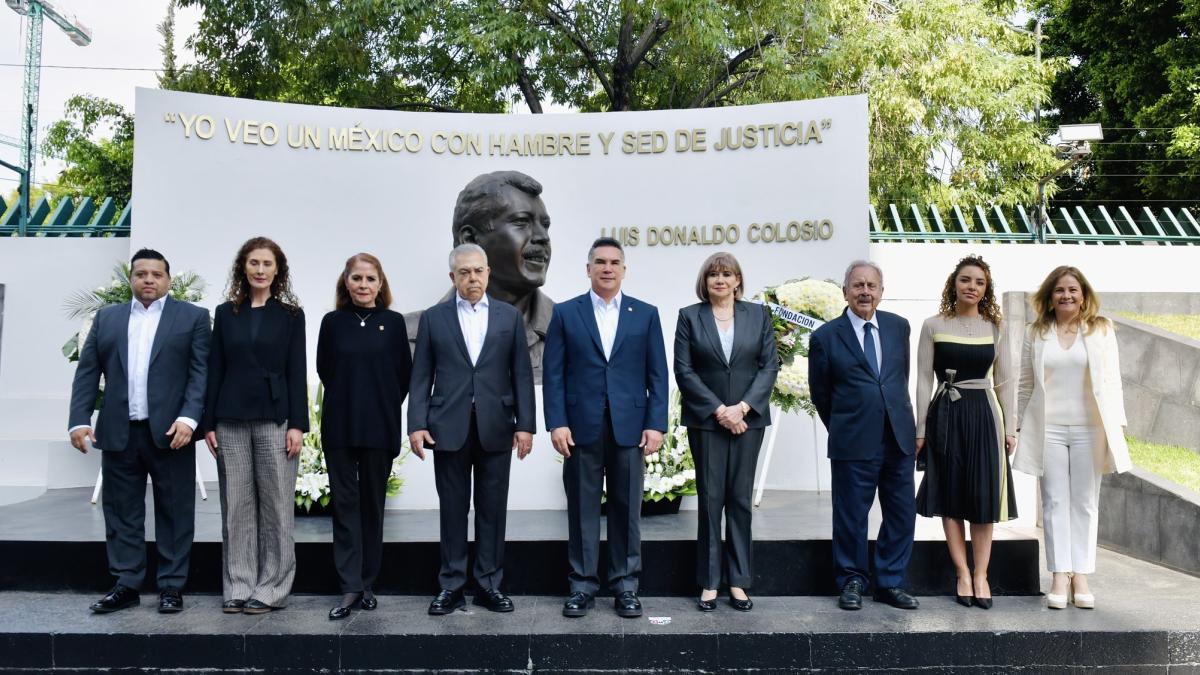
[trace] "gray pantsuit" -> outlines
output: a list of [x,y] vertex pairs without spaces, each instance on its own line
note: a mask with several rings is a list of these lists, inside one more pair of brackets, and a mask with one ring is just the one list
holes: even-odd
[[[682,422],[688,429],[689,441],[695,463],[698,498],[697,584],[704,589],[718,589],[723,577],[729,585],[747,589],[752,583],[751,495],[757,458],[766,426],[770,424],[770,395],[779,368],[770,309],[739,301],[734,306],[732,344],[724,344],[710,304],[701,303],[680,309],[674,348],[675,374],[682,396]],[[748,429],[738,436],[718,424],[715,415],[722,405],[737,406],[743,401],[749,408],[743,419]],[[722,511],[726,521],[726,542],[722,547],[721,534]]]
[[[723,579],[731,586],[749,589],[752,585],[752,490],[758,456],[765,429],[757,428],[735,435],[726,430],[715,431],[688,429],[689,443],[696,467],[698,502],[697,583],[704,589],[718,589]],[[721,528],[722,512],[725,518],[725,544],[722,548]]]
[[223,537],[224,599],[257,600],[273,607],[285,607],[295,574],[294,523],[294,497],[299,458],[288,459],[286,451],[287,423],[279,424],[269,420],[256,421],[218,421],[216,430],[219,447],[218,459]]

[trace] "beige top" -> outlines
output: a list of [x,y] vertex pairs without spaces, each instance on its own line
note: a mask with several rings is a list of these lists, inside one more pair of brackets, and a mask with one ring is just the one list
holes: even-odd
[[1016,363],[1016,354],[1010,354],[1009,345],[1003,337],[1004,331],[981,317],[966,319],[939,314],[925,319],[918,338],[917,361],[916,418],[918,438],[925,438],[925,424],[929,406],[937,381],[933,368],[935,342],[948,341],[966,344],[993,344],[995,353],[993,364],[988,374],[992,381],[990,397],[999,408],[996,419],[1001,435],[1015,435],[1016,419],[1016,407],[1014,397],[1016,389],[1016,374],[1012,366]]

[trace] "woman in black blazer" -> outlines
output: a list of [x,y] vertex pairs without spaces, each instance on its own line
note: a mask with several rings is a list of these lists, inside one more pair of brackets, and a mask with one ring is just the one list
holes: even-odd
[[[697,555],[697,580],[702,590],[698,605],[701,611],[714,611],[718,588],[723,578],[730,588],[730,604],[737,610],[750,611],[753,602],[745,594],[752,581],[751,561],[752,547],[751,520],[753,479],[765,428],[770,424],[769,399],[779,366],[770,311],[764,306],[740,301],[745,287],[741,269],[733,255],[721,251],[709,257],[702,266],[696,282],[696,293],[702,302],[679,310],[674,349],[674,372],[682,397],[682,423],[687,427],[690,447],[696,466],[699,507]],[[722,546],[720,528],[723,510],[726,522],[726,543]]]
[[317,371],[325,387],[321,423],[322,446],[329,475],[333,509],[333,541],[334,561],[343,594],[341,602],[328,612],[331,620],[347,618],[355,605],[370,611],[378,607],[372,586],[380,571],[386,489],[394,459],[399,455],[402,440],[401,409],[408,392],[411,361],[404,316],[388,309],[393,298],[379,259],[369,253],[359,253],[348,259],[336,285],[336,309],[322,318],[317,349]]
[[286,605],[296,570],[293,531],[295,485],[303,434],[309,430],[307,396],[304,314],[292,293],[287,259],[276,242],[258,236],[244,243],[235,258],[227,291],[227,301],[216,308],[203,424],[207,443],[218,463],[223,524],[224,613],[264,613]]

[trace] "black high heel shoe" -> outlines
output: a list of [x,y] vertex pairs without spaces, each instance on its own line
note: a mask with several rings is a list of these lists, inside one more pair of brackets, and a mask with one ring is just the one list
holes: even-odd
[[973,594],[968,596],[960,595],[956,593],[956,602],[962,606],[967,607],[971,607],[973,603],[974,598]]
[[340,620],[349,617],[354,606],[360,603],[362,596],[361,592],[344,594],[340,604],[329,611],[328,618],[331,620]]

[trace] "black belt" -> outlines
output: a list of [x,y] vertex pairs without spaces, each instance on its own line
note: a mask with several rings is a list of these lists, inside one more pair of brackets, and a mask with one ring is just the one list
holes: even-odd
[[129,422],[130,426],[149,427],[150,423],[148,419],[144,419],[136,420],[131,419]]

